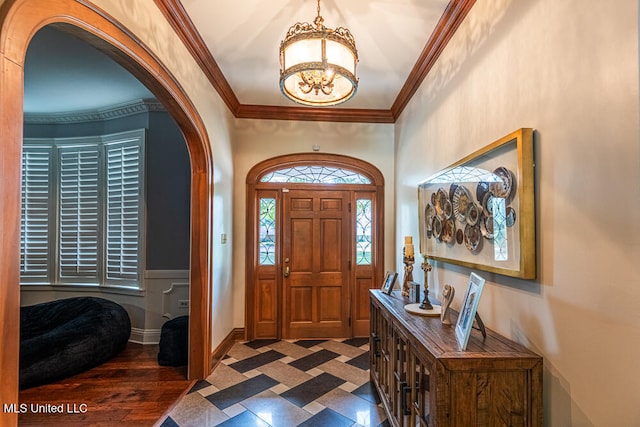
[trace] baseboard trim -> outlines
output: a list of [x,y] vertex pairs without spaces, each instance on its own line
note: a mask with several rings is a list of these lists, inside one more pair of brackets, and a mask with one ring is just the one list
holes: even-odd
[[245,339],[245,328],[234,328],[225,338],[211,354],[211,370],[209,374],[214,370],[226,354],[237,341],[241,341]]
[[147,329],[133,328],[132,326],[129,341],[132,342],[146,345],[159,344],[160,339],[161,331],[160,329]]

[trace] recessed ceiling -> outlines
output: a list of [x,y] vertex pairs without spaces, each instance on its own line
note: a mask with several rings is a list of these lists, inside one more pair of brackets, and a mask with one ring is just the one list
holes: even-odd
[[[320,120],[389,122],[395,120],[475,0],[351,0],[347,1],[321,0],[321,13],[328,28],[347,27],[354,36],[360,59],[358,66],[359,88],[354,98],[336,108],[307,110],[282,96],[279,87],[279,45],[289,28],[297,22],[312,22],[318,12],[315,0],[244,0],[240,3],[218,0],[154,0],[182,38],[231,110],[238,117]],[[25,64],[25,112],[40,114],[94,110],[153,96],[137,79],[115,62],[88,44],[65,33],[46,26],[35,35],[28,49]],[[342,108],[350,109],[349,115],[336,114]]]
[[[289,27],[298,22],[312,23],[317,13],[316,0],[245,0],[241,2],[192,0],[181,0],[182,4],[241,104],[257,105],[298,106],[281,95],[279,87],[279,46]],[[320,6],[325,25],[330,28],[347,27],[355,38],[360,60],[357,67],[359,86],[355,97],[340,106],[350,108],[377,109],[387,110],[391,107],[450,0],[351,0],[347,1],[321,0]]]

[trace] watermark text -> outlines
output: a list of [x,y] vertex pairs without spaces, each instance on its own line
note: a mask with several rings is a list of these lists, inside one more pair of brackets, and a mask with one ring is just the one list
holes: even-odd
[[14,413],[23,414],[27,413],[40,414],[83,414],[88,412],[88,405],[85,403],[61,403],[57,404],[47,403],[39,404],[41,403],[3,403],[2,407],[3,413]]

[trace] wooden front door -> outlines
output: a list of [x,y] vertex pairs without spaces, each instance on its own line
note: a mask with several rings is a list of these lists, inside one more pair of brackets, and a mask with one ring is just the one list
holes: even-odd
[[246,339],[281,339],[365,337],[369,335],[369,289],[379,287],[383,276],[384,256],[383,219],[384,179],[377,168],[359,159],[334,154],[298,153],[269,159],[254,166],[247,176],[246,320]]
[[349,214],[350,191],[293,190],[283,193],[283,216],[284,220],[282,241],[283,279],[283,313],[282,338],[331,338],[346,337],[350,335],[350,271],[352,252],[350,241],[353,232]]

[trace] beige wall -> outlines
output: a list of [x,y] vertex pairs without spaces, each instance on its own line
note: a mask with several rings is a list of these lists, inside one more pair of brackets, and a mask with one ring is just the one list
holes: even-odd
[[[484,274],[488,281],[479,309],[487,325],[541,353],[545,358],[545,424],[559,426],[640,425],[640,378],[637,361],[640,357],[639,275],[640,245],[640,152],[638,142],[638,14],[636,1],[622,0],[617,2],[536,0],[479,0],[396,126],[237,120],[232,125],[229,113],[151,0],[95,0],[96,4],[112,14],[149,46],[177,77],[197,107],[207,127],[215,158],[214,230],[212,236],[215,290],[213,296],[214,348],[232,327],[244,327],[244,238],[245,176],[251,165],[276,155],[309,150],[317,142],[323,151],[351,155],[368,161],[381,168],[386,180],[386,236],[399,249],[403,234],[417,235],[416,183],[435,171],[519,127],[535,127],[539,279],[531,282]],[[433,273],[433,287],[438,291],[445,282],[454,284],[462,295],[469,270],[437,263]],[[387,267],[394,267],[393,244],[387,245]],[[230,244],[221,245],[220,234],[228,232]],[[394,139],[396,147],[396,166],[392,165]]]
[[[385,237],[389,242],[393,242],[394,224],[393,206],[394,202],[393,125],[385,124],[361,124],[237,119],[234,140],[234,206],[235,218],[233,231],[234,251],[234,326],[244,327],[245,281],[245,242],[246,180],[247,174],[252,167],[261,161],[281,155],[304,152],[312,152],[313,144],[319,144],[321,153],[342,154],[362,159],[376,166],[384,174],[385,184]],[[393,253],[388,244],[385,253],[385,264],[390,267],[394,264]]]
[[233,177],[231,139],[232,116],[199,67],[152,0],[93,0],[95,4],[114,17],[143,42],[175,76],[197,109],[206,127],[212,148],[214,163],[214,222],[211,240],[213,257],[212,261],[213,273],[212,316],[213,320],[212,337],[212,349],[216,348],[233,328],[233,315],[231,273],[230,272],[232,243],[222,244],[220,235],[231,231],[232,217]]
[[[401,270],[394,258],[405,234],[417,236],[416,183],[467,154],[520,127],[535,127],[538,249],[538,280],[526,281],[490,275],[478,310],[489,327],[541,353],[545,359],[545,424],[553,426],[640,426],[640,314],[640,262],[640,150],[638,142],[638,12],[637,1],[555,0],[479,0],[396,126],[241,120],[234,120],[152,0],[94,0],[95,4],[120,21],[167,65],[194,102],[207,128],[214,155],[215,177],[213,245],[213,348],[234,327],[244,327],[244,238],[245,176],[251,165],[278,154],[307,151],[317,142],[323,151],[360,157],[381,168],[386,180],[386,267]],[[451,283],[459,290],[454,306],[458,305],[470,270],[437,262],[432,275],[432,287],[438,293],[444,283]],[[221,244],[220,234],[229,233],[229,243]]]
[[[640,169],[638,87],[638,6],[635,0],[608,2],[592,0],[479,0],[396,125],[396,246],[400,248],[402,235],[418,233],[415,193],[416,184],[436,171],[520,127],[535,128],[538,280],[526,281],[480,272],[488,280],[478,309],[486,325],[544,355],[544,399],[545,425],[555,426],[640,426],[640,240]],[[438,295],[446,282],[455,286],[458,292],[454,305],[459,307],[470,270],[437,262],[431,278]]]

